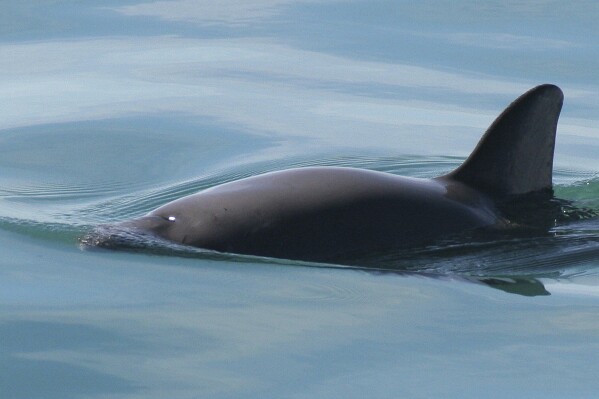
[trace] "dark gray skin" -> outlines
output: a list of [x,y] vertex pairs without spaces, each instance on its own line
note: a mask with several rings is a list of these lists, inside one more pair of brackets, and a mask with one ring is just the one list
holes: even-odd
[[[333,167],[312,167],[273,172],[220,185],[166,204],[143,217],[118,224],[120,228],[150,233],[176,243],[225,252],[310,261],[331,262],[348,256],[422,245],[469,230],[480,228],[499,229],[509,224],[498,211],[495,203],[499,200],[535,192],[550,192],[556,127],[563,100],[562,91],[555,86],[543,84],[522,95],[504,111],[487,131],[470,157],[460,167],[450,174],[432,179],[419,179],[360,169]],[[95,243],[104,247],[101,239]]]
[[327,167],[295,169],[269,173],[221,185],[169,203],[132,222],[128,226],[146,229],[177,243],[226,252],[315,261],[328,261],[352,251],[363,252],[416,245],[443,235],[453,234],[467,229],[498,224],[499,220],[492,202],[484,195],[458,182],[443,178],[431,180],[417,179],[360,169]]

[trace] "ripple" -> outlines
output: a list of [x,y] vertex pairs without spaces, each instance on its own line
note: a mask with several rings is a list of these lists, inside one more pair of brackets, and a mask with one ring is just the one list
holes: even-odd
[[385,254],[379,257],[375,256],[364,261],[364,267],[373,266],[395,270],[429,273],[461,274],[472,276],[504,276],[567,277],[582,270],[595,269],[599,273],[596,262],[599,257],[599,219],[592,219],[557,228],[542,236],[518,237],[471,241],[456,238],[454,242],[440,243],[436,245],[419,249]]
[[573,201],[578,206],[582,208],[588,208],[599,212],[599,176],[595,174],[596,175],[581,176],[577,179],[573,179],[568,185],[555,185],[555,196]]
[[[0,227],[33,236],[48,237],[55,235],[61,240],[71,240],[80,235],[82,246],[89,247],[93,243],[85,232],[90,230],[90,226],[136,217],[172,200],[224,183],[271,171],[312,166],[338,166],[362,168],[418,177],[432,177],[448,172],[461,164],[462,158],[453,157],[378,156],[374,154],[358,155],[351,154],[335,155],[298,157],[220,166],[190,179],[150,185],[146,182],[128,185],[121,182],[106,182],[90,184],[67,184],[59,182],[4,184],[0,190]],[[599,257],[599,233],[597,213],[599,209],[599,177],[594,173],[560,169],[556,173],[560,182],[555,188],[556,195],[572,201],[572,206],[589,212],[568,218],[544,235],[538,236],[492,237],[486,240],[463,239],[438,243],[431,247],[373,255],[348,262],[349,266],[326,265],[220,253],[143,238],[126,250],[164,255],[228,261],[294,266],[349,268],[382,272],[404,273],[458,274],[474,276],[530,276],[567,276],[597,268],[596,261]],[[364,295],[338,286],[305,287],[298,295],[321,300],[350,300]]]
[[584,182],[595,181],[599,181],[599,172],[595,171],[583,170],[576,169],[556,168],[553,173],[554,181],[556,185],[562,186],[566,186],[577,185]]
[[[317,279],[312,283],[307,283],[286,287],[284,292],[280,292],[280,297],[293,300],[298,300],[303,302],[310,301],[321,304],[326,302],[333,303],[342,303],[346,304],[367,302],[371,298],[376,295],[373,291],[364,286],[357,287],[352,285],[351,282],[345,279],[343,274],[339,274],[340,278],[328,279]],[[295,288],[290,292],[290,287]]]
[[25,184],[4,185],[0,190],[0,197],[13,199],[17,198],[41,200],[60,201],[84,199],[100,197],[114,194],[122,191],[126,189],[131,189],[131,185],[118,182],[109,182],[89,184],[72,184],[40,182]]

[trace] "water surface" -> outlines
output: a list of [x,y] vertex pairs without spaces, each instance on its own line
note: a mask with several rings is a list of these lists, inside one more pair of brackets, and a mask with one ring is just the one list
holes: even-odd
[[[313,0],[193,1],[73,1],[23,1],[6,6],[0,18],[0,249],[0,393],[6,398],[230,398],[497,397],[590,398],[597,390],[599,339],[599,220],[592,214],[599,211],[599,85],[596,23],[599,7],[595,2],[434,2]],[[141,215],[168,201],[227,181],[293,166],[336,165],[366,168],[417,177],[431,177],[450,171],[463,161],[492,120],[510,101],[529,88],[545,82],[560,85],[566,98],[559,126],[554,175],[556,197],[571,201],[572,208],[589,211],[588,216],[558,219],[545,235],[438,246],[377,259],[378,268],[329,266],[181,250],[169,253],[82,251],[77,241],[91,226]]]

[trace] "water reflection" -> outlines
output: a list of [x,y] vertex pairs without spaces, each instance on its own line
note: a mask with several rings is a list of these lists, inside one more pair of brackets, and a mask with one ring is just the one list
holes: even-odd
[[[12,100],[4,111],[7,117],[2,122],[3,128],[43,123],[106,118],[141,112],[148,113],[174,111],[200,115],[225,121],[230,125],[240,124],[250,131],[316,137],[324,132],[335,131],[334,124],[343,121],[345,134],[350,131],[348,123],[370,122],[384,126],[419,124],[446,126],[485,126],[492,114],[480,116],[477,111],[464,107],[413,101],[413,92],[401,100],[366,100],[362,97],[333,90],[342,85],[346,93],[353,84],[384,84],[399,97],[404,89],[414,87],[433,87],[463,93],[473,93],[491,95],[521,92],[529,86],[507,82],[475,79],[463,75],[407,65],[366,62],[295,49],[291,47],[258,39],[208,40],[167,37],[102,39],[2,45],[4,56],[0,66],[5,73],[1,82],[3,93]],[[363,136],[375,132],[376,126],[361,133],[359,139],[364,143]]]
[[0,321],[0,335],[2,342],[0,349],[0,366],[3,371],[0,375],[0,384],[3,396],[16,399],[36,397],[42,392],[45,398],[73,398],[85,395],[115,395],[132,394],[140,388],[108,369],[97,369],[92,362],[74,362],[68,360],[89,352],[109,354],[116,350],[122,352],[139,350],[139,344],[105,328],[100,328],[87,324],[18,320],[5,320]]
[[[100,119],[137,113],[180,112],[218,119],[228,125],[242,125],[246,130],[260,133],[292,135],[345,142],[350,139],[349,145],[369,145],[372,141],[363,137],[377,137],[379,147],[388,144],[388,136],[399,131],[405,134],[414,125],[453,127],[460,126],[482,130],[510,97],[530,87],[531,83],[514,83],[513,79],[486,76],[476,77],[469,73],[418,65],[408,60],[374,61],[299,48],[281,40],[247,37],[205,39],[205,38],[157,36],[81,38],[2,44],[2,94],[11,100],[4,111],[1,128],[53,122]],[[126,6],[126,10],[164,9],[194,17],[187,10],[192,2],[157,2],[140,6]],[[564,85],[569,101],[588,101],[590,89]],[[568,127],[570,135],[579,131],[578,124]],[[488,113],[480,114],[480,104],[487,104]],[[431,90],[440,101],[431,103]],[[359,136],[347,135],[353,131],[361,131]],[[386,98],[385,93],[393,93],[394,99]],[[264,4],[265,10],[274,7]]]
[[[593,382],[594,368],[572,369],[582,362],[592,362],[594,352],[588,349],[596,346],[597,308],[588,297],[568,294],[530,299],[481,288],[439,280],[336,270],[286,267],[248,263],[203,262],[200,268],[193,260],[121,254],[73,253],[66,261],[61,250],[44,250],[49,265],[41,270],[35,265],[36,247],[5,233],[1,235],[25,261],[17,274],[3,274],[3,282],[14,290],[0,292],[4,310],[0,325],[4,345],[0,359],[12,380],[3,380],[17,398],[32,397],[43,391],[46,397],[76,397],[85,394],[127,398],[143,397],[283,397],[292,394],[302,397],[329,397],[341,392],[357,398],[371,388],[385,397],[411,393],[442,394],[459,398],[465,384],[474,378],[498,389],[506,382],[510,395],[541,388],[546,380],[530,380],[531,364],[552,364],[551,369],[535,368],[535,373],[562,375],[565,368],[574,380],[566,380],[557,392],[578,391],[577,377]],[[496,366],[503,365],[510,371],[497,380]]]
[[112,10],[127,16],[138,16],[155,17],[170,21],[190,22],[207,25],[245,26],[280,17],[289,6],[305,3],[339,3],[339,0],[322,0],[318,1],[310,0],[255,0],[250,2],[241,0],[222,0],[217,2],[202,0],[178,0],[170,1],[141,2],[137,4],[116,7]]
[[[494,286],[553,295],[527,298],[473,284],[407,275],[319,268],[242,259],[78,251],[76,240],[81,224],[125,218],[205,187],[268,170],[318,164],[355,166],[428,177],[450,169],[469,153],[490,121],[518,94],[537,84],[550,81],[563,87],[566,97],[556,153],[558,189],[565,197],[597,208],[596,174],[599,125],[596,25],[599,3],[593,1],[565,2],[494,0],[486,2],[297,0],[237,0],[113,1],[36,0],[3,2],[0,17],[0,253],[0,388],[14,398],[118,397],[122,398],[271,397],[319,398],[410,397],[478,398],[490,394],[512,397],[593,397],[598,391],[596,357],[599,325],[597,269],[597,222],[571,224],[545,240],[471,251],[427,253],[434,267],[451,273],[480,265],[489,275],[522,270],[522,279],[491,279]],[[529,281],[524,272],[531,264],[547,271],[571,266],[567,282],[552,278]],[[571,182],[588,182],[588,190]]]

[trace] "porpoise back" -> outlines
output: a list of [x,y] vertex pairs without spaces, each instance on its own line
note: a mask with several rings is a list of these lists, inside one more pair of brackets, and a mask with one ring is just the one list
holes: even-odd
[[[125,229],[145,232],[177,243],[225,252],[312,261],[331,262],[376,252],[427,244],[437,239],[477,228],[501,228],[507,224],[494,203],[499,199],[535,192],[551,191],[552,167],[557,123],[563,100],[562,90],[552,85],[541,85],[525,93],[515,101],[496,119],[467,160],[453,172],[433,179],[419,179],[360,169],[331,167],[314,167],[273,172],[220,185],[166,204],[143,217],[111,226],[106,230]],[[112,247],[108,234],[96,234],[93,244]]]

